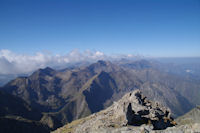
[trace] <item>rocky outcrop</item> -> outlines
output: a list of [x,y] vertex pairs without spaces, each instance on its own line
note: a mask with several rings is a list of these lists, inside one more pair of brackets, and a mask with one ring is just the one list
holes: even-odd
[[[158,130],[167,128],[168,127],[175,125],[175,124],[172,117],[171,116],[171,111],[167,108],[164,107],[157,102],[155,102],[155,103],[148,100],[147,99],[145,96],[143,96],[139,90],[138,90],[124,96],[124,100],[123,98],[122,101],[119,102],[124,102],[124,106],[126,114],[126,120],[128,125],[139,126],[143,124],[145,124],[152,125],[154,130],[155,129]],[[128,105],[128,106],[126,105],[127,103]],[[129,94],[129,98],[128,96]]]
[[159,130],[176,125],[176,124],[171,116],[171,111],[158,103],[159,102],[153,102],[149,101],[146,97],[142,95],[141,91],[137,90],[134,91],[129,93],[122,97],[118,102],[114,102],[114,104],[106,109],[100,112],[94,114],[90,116],[73,122],[69,124],[64,127],[57,130],[56,132],[73,132],[77,133],[86,132],[114,132],[130,130],[132,132],[142,131],[147,130]]

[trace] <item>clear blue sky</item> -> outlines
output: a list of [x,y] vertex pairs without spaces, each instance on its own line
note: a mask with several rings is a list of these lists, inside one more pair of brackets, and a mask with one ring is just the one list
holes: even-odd
[[77,48],[82,51],[89,49],[92,50],[97,50],[109,54],[115,53],[128,54],[138,54],[156,56],[200,56],[200,0],[89,0],[18,0],[0,0],[0,49],[7,49],[19,53],[29,53],[31,54],[40,51],[49,51],[56,54],[63,54]]

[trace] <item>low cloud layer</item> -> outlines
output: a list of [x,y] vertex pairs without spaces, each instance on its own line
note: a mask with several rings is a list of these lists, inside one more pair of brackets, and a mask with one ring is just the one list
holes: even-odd
[[53,68],[58,67],[63,68],[69,64],[78,63],[76,62],[86,61],[93,62],[99,60],[107,60],[121,58],[129,58],[134,56],[132,55],[115,55],[109,56],[99,51],[92,51],[86,50],[88,51],[81,52],[78,50],[74,50],[64,55],[55,55],[48,53],[39,52],[34,55],[30,55],[20,54],[15,53],[9,50],[7,50],[3,49],[5,50],[0,50],[0,74],[23,74],[31,72],[39,68],[44,68],[48,66]]

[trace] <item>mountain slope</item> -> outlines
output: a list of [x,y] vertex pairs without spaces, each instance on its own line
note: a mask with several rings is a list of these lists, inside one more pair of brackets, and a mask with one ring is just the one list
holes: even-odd
[[109,74],[103,71],[97,75],[88,88],[83,91],[83,93],[86,99],[86,101],[88,104],[89,108],[91,111],[93,113],[101,110],[104,109],[104,103],[111,98],[115,90],[116,86],[116,85],[115,81],[111,78]]
[[194,108],[187,113],[180,117],[175,120],[178,122],[178,123],[183,125],[184,124],[189,124],[200,123],[200,106],[198,106]]
[[0,117],[0,132],[5,133],[28,133],[26,132],[32,133],[36,133],[40,132],[45,133],[49,133],[50,131],[49,127],[39,122],[26,119],[22,118],[18,116],[17,117],[15,116],[10,116],[8,117]]
[[4,92],[0,91],[0,116],[2,117],[8,115],[12,115],[21,116],[21,117],[33,120],[40,120],[42,116],[41,112],[38,111],[31,108],[29,104],[28,104],[23,100],[15,96],[13,96]]
[[42,117],[42,113],[36,110],[31,108],[26,102],[19,98],[15,96],[13,96],[4,92],[0,91],[0,132],[4,132],[9,133],[18,132],[23,133],[27,132],[30,128],[34,130],[32,130],[28,131],[31,133],[36,133],[40,131],[41,131],[45,133],[51,132],[48,126],[39,122]]

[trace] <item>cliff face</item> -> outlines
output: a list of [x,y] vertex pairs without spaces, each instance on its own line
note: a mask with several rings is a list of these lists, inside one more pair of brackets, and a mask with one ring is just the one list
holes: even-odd
[[149,131],[158,130],[163,130],[169,127],[175,126],[176,124],[172,117],[171,116],[171,111],[167,108],[163,106],[156,102],[152,102],[148,100],[147,99],[139,90],[135,90],[135,91],[128,93],[121,98],[118,102],[114,102],[114,104],[106,109],[102,111],[89,116],[89,117],[84,118],[79,120],[77,120],[55,131],[56,132],[67,132],[65,133],[72,132],[78,133],[85,132],[119,132],[124,131],[139,132],[147,130]]

